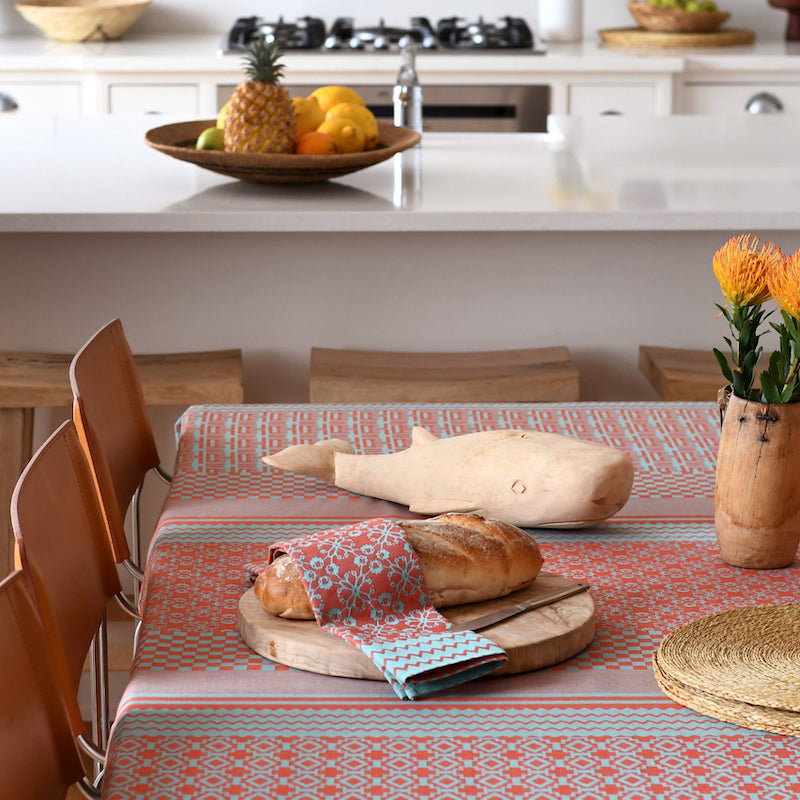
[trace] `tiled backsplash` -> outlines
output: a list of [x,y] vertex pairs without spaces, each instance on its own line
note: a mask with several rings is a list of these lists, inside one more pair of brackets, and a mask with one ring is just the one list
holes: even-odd
[[[428,0],[423,4],[403,4],[407,10],[392,0],[377,0],[365,14],[363,3],[343,0],[285,0],[233,0],[223,3],[212,0],[153,0],[152,5],[131,31],[139,34],[180,32],[224,34],[236,17],[256,15],[272,21],[282,15],[288,21],[307,14],[320,17],[329,24],[339,15],[351,15],[364,24],[376,24],[381,17],[390,25],[402,25],[413,15],[426,15],[433,21],[456,14],[467,19],[476,19],[482,14],[489,21],[505,15],[520,16],[527,20],[536,32],[538,5],[536,0],[506,0],[500,3],[483,0]],[[719,7],[732,13],[728,26],[755,30],[759,36],[767,38],[782,38],[786,23],[786,12],[769,6],[767,0],[718,0]],[[633,22],[627,8],[626,0],[584,0],[584,29],[586,38],[594,38],[599,28],[631,26]],[[34,31],[15,11],[11,0],[0,3],[0,34]]]

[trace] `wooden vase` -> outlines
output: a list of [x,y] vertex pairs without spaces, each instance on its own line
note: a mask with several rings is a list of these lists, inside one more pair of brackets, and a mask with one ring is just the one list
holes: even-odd
[[724,412],[717,463],[715,494],[715,523],[719,550],[724,561],[731,565],[755,569],[771,569],[789,566],[793,562],[800,542],[800,403],[770,405],[749,401],[730,395]]

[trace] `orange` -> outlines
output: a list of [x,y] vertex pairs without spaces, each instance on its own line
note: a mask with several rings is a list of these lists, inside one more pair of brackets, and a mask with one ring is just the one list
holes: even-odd
[[296,154],[326,155],[339,153],[339,149],[334,138],[324,132],[314,131],[309,131],[299,138],[295,150]]

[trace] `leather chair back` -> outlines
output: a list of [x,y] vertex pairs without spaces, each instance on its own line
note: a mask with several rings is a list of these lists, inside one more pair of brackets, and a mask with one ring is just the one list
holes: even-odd
[[31,597],[26,574],[17,570],[0,582],[0,729],[0,779],[2,796],[19,800],[63,800],[69,787],[85,776],[55,672],[53,656]]
[[11,505],[12,522],[23,568],[29,577],[43,626],[54,648],[63,647],[68,675],[61,675],[65,696],[76,696],[85,659],[109,601],[121,588],[91,470],[82,450],[74,423],[70,420],[64,423],[53,433],[32,458],[17,483]]
[[159,458],[135,362],[120,321],[116,319],[106,325],[90,338],[73,359],[70,368],[70,379],[74,400],[74,418],[93,470],[108,526],[116,561],[120,563],[130,556],[124,525],[125,516],[134,494],[149,470],[158,466]]

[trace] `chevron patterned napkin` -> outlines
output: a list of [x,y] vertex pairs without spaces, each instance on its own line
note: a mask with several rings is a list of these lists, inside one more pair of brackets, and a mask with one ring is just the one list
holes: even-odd
[[450,632],[450,622],[432,607],[418,559],[400,526],[394,520],[378,518],[351,525],[327,530],[272,545],[269,551],[269,561],[284,553],[292,558],[299,570],[320,627],[363,651],[384,674],[400,699],[416,699],[484,675],[503,665],[507,658],[504,651],[485,638],[471,631]]

